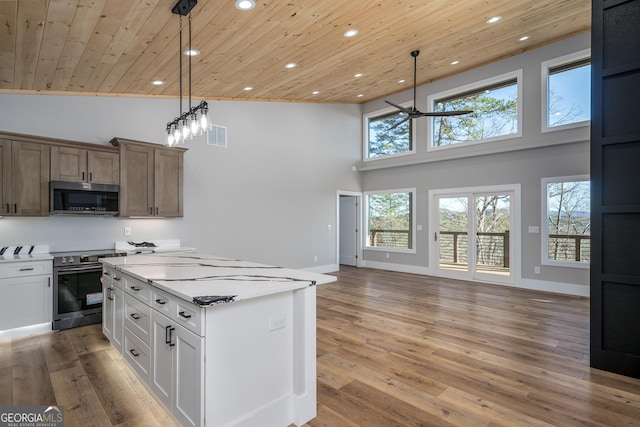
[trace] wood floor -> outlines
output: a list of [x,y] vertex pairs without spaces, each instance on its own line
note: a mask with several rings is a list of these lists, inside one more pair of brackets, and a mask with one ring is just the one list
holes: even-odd
[[[625,377],[589,368],[589,300],[503,287],[376,270],[341,267],[338,282],[318,287],[317,324],[318,416],[305,427],[466,426],[640,426],[640,380]],[[172,422],[102,336],[99,324],[86,327],[0,342],[0,405],[64,405],[66,426],[168,426]]]

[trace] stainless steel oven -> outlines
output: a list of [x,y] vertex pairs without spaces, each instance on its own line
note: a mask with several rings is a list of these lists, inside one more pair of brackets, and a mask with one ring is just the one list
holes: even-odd
[[111,250],[54,253],[53,286],[53,323],[51,327],[55,330],[66,329],[89,324],[102,322],[102,285],[100,279],[102,271],[102,265],[99,261],[100,258],[110,256],[124,256],[125,253]]

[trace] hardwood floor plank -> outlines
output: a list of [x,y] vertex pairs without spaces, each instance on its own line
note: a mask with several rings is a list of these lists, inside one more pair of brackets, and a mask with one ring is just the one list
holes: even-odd
[[12,367],[2,367],[0,370],[0,406],[9,406],[13,405],[13,382]]
[[69,329],[64,331],[70,341],[74,347],[77,354],[81,355],[93,352],[107,349],[110,347],[110,343],[102,333],[102,323],[98,324],[93,324],[78,328]]
[[55,388],[57,404],[64,407],[65,426],[83,426],[108,427],[112,425],[109,421],[109,417],[99,400],[92,385],[90,380],[81,365],[77,365],[69,368],[56,371],[51,373],[51,380]]
[[70,368],[76,366],[79,362],[76,350],[68,338],[70,334],[61,333],[58,331],[50,333],[39,335],[39,341],[44,353],[49,373]]
[[25,338],[13,340],[12,363],[13,405],[21,406],[40,405],[57,405],[56,398],[50,378],[46,361],[38,336],[32,336]]

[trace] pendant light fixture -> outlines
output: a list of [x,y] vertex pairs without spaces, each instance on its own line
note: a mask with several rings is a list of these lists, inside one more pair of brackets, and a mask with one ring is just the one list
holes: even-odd
[[[192,72],[192,56],[197,55],[197,51],[193,50],[191,45],[192,39],[192,29],[191,10],[197,5],[197,0],[179,0],[172,9],[172,13],[179,15],[180,19],[179,36],[179,50],[180,68],[179,72],[180,84],[180,115],[166,125],[165,145],[171,147],[184,142],[209,130],[211,126],[208,115],[208,105],[206,101],[201,101],[197,106],[193,107],[191,100]],[[188,56],[188,93],[189,105],[187,110],[183,112],[182,105],[183,96],[182,37],[182,16],[188,16],[188,50],[183,53]]]

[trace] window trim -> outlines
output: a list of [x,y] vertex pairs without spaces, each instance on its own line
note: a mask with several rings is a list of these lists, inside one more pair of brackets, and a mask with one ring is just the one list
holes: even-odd
[[[362,235],[363,240],[362,245],[363,250],[369,251],[401,253],[416,254],[416,224],[416,187],[412,188],[408,188],[381,190],[367,191],[363,193],[364,199],[364,222],[364,232]],[[368,245],[369,227],[369,195],[393,194],[394,193],[411,193],[411,197],[412,203],[410,215],[411,215],[411,234],[412,248],[406,249],[387,247],[376,247]]]
[[590,126],[591,120],[587,120],[555,126],[548,127],[548,85],[549,69],[589,58],[591,58],[591,49],[589,48],[566,55],[542,62],[541,65],[541,132],[545,133]]
[[433,112],[435,101],[445,98],[450,98],[470,92],[480,90],[485,87],[497,85],[506,81],[515,79],[517,88],[517,130],[515,133],[483,139],[436,147],[433,146],[433,117],[429,117],[427,121],[427,151],[433,152],[461,147],[465,147],[497,141],[522,137],[523,117],[523,69],[519,69],[505,73],[448,90],[427,96],[427,112]]
[[547,185],[549,183],[565,182],[590,181],[590,175],[585,174],[583,175],[578,175],[554,177],[545,177],[541,179],[541,265],[564,267],[586,269],[590,269],[591,263],[574,261],[562,261],[549,259],[548,254],[549,237],[548,212]]
[[[416,153],[417,140],[415,127],[412,123],[413,128],[411,134],[411,150],[399,153],[385,155],[374,157],[369,157],[369,143],[368,139],[369,127],[369,119],[376,118],[398,111],[395,107],[389,107],[383,109],[377,110],[363,115],[363,132],[362,136],[363,144],[363,149],[362,158],[363,162],[375,161],[379,160],[417,154]],[[409,109],[413,106],[413,101],[398,104]]]

